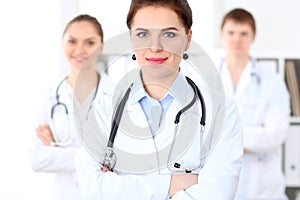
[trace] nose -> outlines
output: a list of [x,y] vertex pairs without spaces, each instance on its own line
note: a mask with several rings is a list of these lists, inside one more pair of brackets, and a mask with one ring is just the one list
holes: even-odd
[[241,36],[238,34],[234,34],[233,38],[232,38],[234,42],[240,42],[242,37],[243,36]]
[[76,46],[75,50],[76,54],[81,54],[85,53],[85,47],[83,43],[78,43]]
[[163,50],[163,46],[159,38],[160,37],[153,37],[151,40],[150,44],[150,48],[152,52],[158,52]]

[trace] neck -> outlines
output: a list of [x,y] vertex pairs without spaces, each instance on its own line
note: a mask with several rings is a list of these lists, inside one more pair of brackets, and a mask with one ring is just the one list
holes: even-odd
[[243,55],[245,56],[226,56],[225,58],[225,62],[229,69],[231,70],[235,70],[242,71],[245,67],[249,60],[249,56],[247,55]]
[[233,86],[236,87],[237,87],[239,81],[243,71],[246,65],[249,61],[249,56],[247,55],[243,56],[228,56],[225,58],[225,62],[227,66],[231,76]]
[[73,88],[74,94],[81,104],[82,103],[85,102],[84,101],[89,95],[92,89],[96,87],[100,78],[99,75],[96,70],[80,70],[80,73],[77,69],[76,71],[72,71],[69,75],[67,80],[69,85]]
[[172,85],[178,74],[178,71],[176,71],[162,78],[163,77],[159,77],[147,76],[147,74],[143,74],[142,78],[144,87],[149,96],[157,100],[161,100],[165,95],[168,91],[169,89]]
[[72,71],[68,76],[67,81],[69,85],[70,85],[72,89],[74,89],[76,82],[76,81],[78,75],[78,71]]

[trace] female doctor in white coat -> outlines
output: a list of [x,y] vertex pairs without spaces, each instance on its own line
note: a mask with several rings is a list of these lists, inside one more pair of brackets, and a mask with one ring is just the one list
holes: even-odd
[[249,57],[249,49],[254,40],[256,31],[254,18],[249,12],[243,9],[234,9],[225,15],[221,28],[221,40],[226,52],[226,55],[219,68],[226,94],[233,97],[237,103],[238,109],[244,125],[244,157],[236,199],[242,200],[247,199],[255,199],[282,200],[286,199],[285,192],[285,185],[281,167],[281,149],[286,137],[290,111],[289,102],[289,96],[285,84],[269,66],[263,66],[254,59]]
[[[73,111],[75,106],[85,111],[89,110],[92,102],[106,86],[102,86],[105,81],[105,76],[101,77],[101,83],[99,73],[96,72],[96,57],[102,53],[103,32],[100,24],[97,19],[88,15],[79,15],[70,21],[67,25],[63,34],[62,45],[65,56],[69,64],[69,74],[61,82],[51,89],[45,98],[38,121],[34,138],[34,143],[31,148],[30,153],[31,164],[34,171],[39,172],[46,172],[55,174],[53,185],[53,191],[49,192],[55,200],[73,200],[80,199],[78,184],[75,175],[75,168],[73,160],[78,149],[81,145],[74,122]],[[84,121],[86,112],[79,113]],[[84,89],[87,93],[81,93],[80,89]],[[80,83],[77,82],[80,74]]]
[[[187,199],[232,200],[235,194],[241,165],[242,150],[242,137],[238,114],[234,104],[227,102],[224,124],[222,124],[222,131],[215,145],[210,146],[210,151],[203,160],[200,160],[200,146],[202,134],[200,126],[201,110],[205,109],[197,99],[193,106],[183,113],[180,119],[178,131],[176,137],[182,138],[174,140],[176,130],[174,123],[175,116],[181,108],[188,104],[194,95],[193,88],[184,76],[179,66],[182,57],[187,58],[183,51],[188,50],[191,40],[192,12],[186,0],[132,0],[130,9],[127,18],[127,24],[130,31],[131,40],[135,50],[133,58],[141,67],[131,80],[132,84],[128,99],[125,103],[121,120],[113,145],[116,157],[116,164],[111,164],[109,159],[102,161],[97,160],[91,152],[84,149],[80,150],[76,160],[79,185],[83,199],[88,200],[102,199],[109,200],[129,199],[134,200],[163,200],[171,198],[180,200]],[[101,99],[98,112],[99,126],[107,139],[110,135],[112,118],[119,112],[112,113],[104,103],[112,101],[111,96],[107,94]],[[175,154],[177,149],[183,146],[185,148],[181,152],[177,162],[169,166],[170,151]],[[214,128],[218,121],[212,122],[208,120],[204,134],[205,138],[210,128]],[[167,145],[175,142],[173,148],[164,155],[163,151]],[[207,95],[203,93],[207,106],[209,102]],[[209,119],[212,111],[207,109],[207,114]],[[191,131],[179,131],[184,127]],[[110,152],[103,158],[111,158]],[[193,137],[184,145],[186,138]],[[116,111],[116,106],[112,109]]]

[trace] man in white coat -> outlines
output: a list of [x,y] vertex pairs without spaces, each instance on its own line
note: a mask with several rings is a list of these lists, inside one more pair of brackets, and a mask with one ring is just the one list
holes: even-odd
[[284,178],[281,167],[281,148],[285,140],[289,123],[290,106],[289,95],[285,84],[283,81],[270,66],[263,66],[254,59],[249,57],[249,49],[254,40],[256,32],[254,17],[247,11],[243,9],[234,9],[225,15],[221,27],[221,40],[226,52],[226,55],[219,68],[220,73],[226,94],[234,98],[237,104],[244,128],[244,157],[236,199],[241,200],[253,199],[282,200],[286,199]]

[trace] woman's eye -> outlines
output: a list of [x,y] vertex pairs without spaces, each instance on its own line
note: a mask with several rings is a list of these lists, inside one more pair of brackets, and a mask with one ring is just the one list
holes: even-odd
[[164,38],[174,38],[176,35],[176,33],[172,32],[165,32],[163,35]]
[[138,35],[137,36],[140,38],[146,38],[150,35],[146,32],[140,32],[136,34]]
[[96,43],[92,41],[88,41],[87,44],[88,46],[92,46]]

